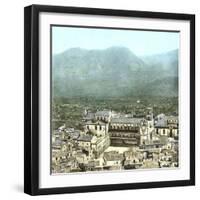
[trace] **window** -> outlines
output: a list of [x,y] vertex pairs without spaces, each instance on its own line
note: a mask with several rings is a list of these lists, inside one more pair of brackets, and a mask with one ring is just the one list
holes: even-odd
[[170,137],[172,137],[173,136],[172,131],[172,129],[170,129]]

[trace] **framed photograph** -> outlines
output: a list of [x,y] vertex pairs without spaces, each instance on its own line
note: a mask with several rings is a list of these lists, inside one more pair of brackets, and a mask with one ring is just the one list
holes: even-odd
[[24,192],[33,195],[84,192],[133,189],[195,185],[195,16],[191,14],[182,14],[139,11],[53,6],[33,5],[25,8],[25,25],[24,29],[25,43],[25,86],[24,143]]

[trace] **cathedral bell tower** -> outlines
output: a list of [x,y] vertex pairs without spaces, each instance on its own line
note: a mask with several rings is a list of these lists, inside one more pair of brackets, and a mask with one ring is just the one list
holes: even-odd
[[147,128],[148,125],[144,119],[141,123],[140,130],[140,145],[146,144],[146,143],[148,139],[148,126]]

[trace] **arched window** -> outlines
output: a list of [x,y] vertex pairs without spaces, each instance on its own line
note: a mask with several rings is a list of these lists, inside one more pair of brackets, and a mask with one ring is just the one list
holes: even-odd
[[170,137],[172,137],[173,136],[172,131],[172,129],[170,129]]

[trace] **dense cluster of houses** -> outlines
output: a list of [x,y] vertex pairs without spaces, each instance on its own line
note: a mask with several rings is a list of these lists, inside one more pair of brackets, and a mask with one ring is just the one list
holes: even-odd
[[153,109],[149,107],[141,109],[140,107],[136,108],[134,113],[128,114],[107,110],[92,112],[89,110],[85,110],[83,116],[83,126],[82,130],[77,130],[73,128],[65,127],[65,124],[52,132],[52,161],[51,165],[52,169],[52,173],[58,173],[79,172],[88,171],[111,170],[147,168],[178,167],[178,116],[167,116],[163,114],[156,116],[153,115]]

